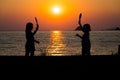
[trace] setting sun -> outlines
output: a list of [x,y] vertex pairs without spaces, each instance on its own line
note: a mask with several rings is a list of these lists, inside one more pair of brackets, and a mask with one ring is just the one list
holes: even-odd
[[83,15],[82,20],[82,24],[87,23],[91,24],[92,30],[102,30],[111,28],[115,26],[115,27],[119,27],[120,23],[120,15],[119,17],[120,11],[119,6],[120,0],[63,0],[65,1],[61,0],[1,0],[0,3],[0,30],[24,30],[25,26],[24,28],[25,23],[29,21],[34,22],[34,17],[36,16],[38,20],[38,23],[40,23],[40,27],[41,26],[39,30],[74,30],[79,25],[78,22],[78,18],[80,13],[84,14]]
[[60,12],[60,8],[58,7],[54,7],[53,10],[54,14],[59,14]]

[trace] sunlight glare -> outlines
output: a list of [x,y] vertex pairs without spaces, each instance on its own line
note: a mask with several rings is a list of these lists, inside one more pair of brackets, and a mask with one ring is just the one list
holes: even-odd
[[60,31],[56,31],[58,30],[54,31],[53,32],[53,33],[58,34],[60,34]]
[[59,14],[60,12],[60,8],[59,7],[55,7],[54,6],[53,11],[55,14]]

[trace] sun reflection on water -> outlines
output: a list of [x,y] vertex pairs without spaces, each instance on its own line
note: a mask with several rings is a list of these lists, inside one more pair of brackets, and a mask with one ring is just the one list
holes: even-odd
[[64,38],[61,31],[52,31],[51,34],[50,43],[47,50],[47,55],[50,56],[64,56],[66,53],[66,49],[65,51],[66,47],[65,49],[66,46],[63,41],[64,39]]

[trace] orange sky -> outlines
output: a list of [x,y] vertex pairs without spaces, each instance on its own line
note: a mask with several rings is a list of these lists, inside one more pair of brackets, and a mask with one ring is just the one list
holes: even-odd
[[[0,0],[0,30],[25,30],[25,27],[26,23],[30,21],[34,23],[35,26],[34,16],[35,17],[37,17],[39,22],[40,28],[39,30],[73,30],[78,26],[77,22],[78,20],[78,16],[80,12],[83,13],[82,21],[83,25],[84,23],[88,23],[91,24],[92,30],[98,30],[110,28],[115,27],[119,27],[120,25],[120,5],[119,7],[120,0]],[[60,8],[60,12],[59,14],[55,14],[53,13],[53,9],[56,5],[57,6]]]

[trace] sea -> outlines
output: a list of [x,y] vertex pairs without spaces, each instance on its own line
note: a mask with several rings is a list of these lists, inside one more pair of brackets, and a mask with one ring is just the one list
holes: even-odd
[[[81,40],[80,38],[75,36],[77,34],[83,35],[83,32],[79,31],[59,31],[55,30],[57,31],[39,31],[35,34],[34,38],[40,42],[39,44],[35,43],[36,50],[35,51],[35,56],[43,56],[41,55],[50,56],[66,56],[81,55],[81,50],[82,48],[81,44]],[[91,48],[90,53],[91,51],[91,55],[112,55],[118,53],[118,45],[120,45],[120,31],[91,31],[90,34]],[[25,44],[26,42],[25,31],[0,31],[0,56],[25,56]]]

